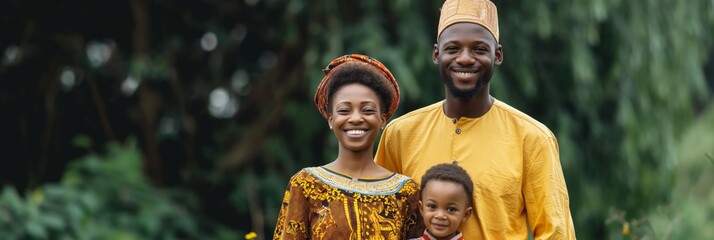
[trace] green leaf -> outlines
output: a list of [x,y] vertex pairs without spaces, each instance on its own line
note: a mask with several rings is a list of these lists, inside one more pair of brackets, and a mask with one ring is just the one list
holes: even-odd
[[34,221],[28,221],[25,225],[25,230],[27,231],[28,235],[34,238],[45,239],[47,238],[47,232],[45,228],[38,222]]

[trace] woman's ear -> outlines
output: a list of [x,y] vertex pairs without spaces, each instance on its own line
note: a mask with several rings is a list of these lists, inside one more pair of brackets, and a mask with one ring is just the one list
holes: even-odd
[[381,116],[382,120],[381,129],[383,130],[385,127],[387,123],[387,114],[382,114]]
[[329,114],[328,117],[327,121],[328,121],[329,128],[332,129],[333,127],[333,123],[332,125],[333,119],[332,114]]

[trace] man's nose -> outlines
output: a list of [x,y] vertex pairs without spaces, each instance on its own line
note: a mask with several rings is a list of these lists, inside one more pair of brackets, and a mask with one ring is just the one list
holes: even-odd
[[471,65],[475,63],[475,59],[470,52],[471,51],[465,50],[459,53],[456,60],[457,63],[463,65]]

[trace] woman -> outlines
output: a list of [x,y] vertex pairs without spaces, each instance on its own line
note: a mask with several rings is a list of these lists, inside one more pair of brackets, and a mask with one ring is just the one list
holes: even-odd
[[375,59],[360,54],[350,54],[333,60],[324,71],[326,75],[321,81],[314,98],[317,108],[329,124],[339,143],[338,158],[324,166],[304,168],[292,177],[287,188],[273,238],[278,239],[402,239],[420,236],[423,230],[422,222],[418,213],[419,184],[407,177],[387,170],[373,162],[373,146],[377,136],[397,107],[400,95],[397,83],[390,71]]

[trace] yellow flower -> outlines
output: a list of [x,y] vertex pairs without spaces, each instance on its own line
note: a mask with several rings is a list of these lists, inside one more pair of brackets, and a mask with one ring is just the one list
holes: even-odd
[[626,222],[623,226],[623,227],[622,231],[623,235],[628,235],[629,233],[629,223]]
[[254,232],[249,232],[249,233],[245,235],[245,239],[247,240],[251,240],[256,238],[257,236],[258,235]]
[[37,188],[39,189],[34,190],[31,195],[32,202],[36,204],[36,205],[40,205],[43,202],[44,198],[44,194],[42,188]]

